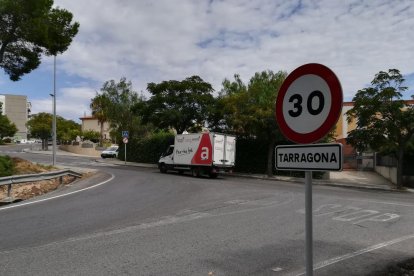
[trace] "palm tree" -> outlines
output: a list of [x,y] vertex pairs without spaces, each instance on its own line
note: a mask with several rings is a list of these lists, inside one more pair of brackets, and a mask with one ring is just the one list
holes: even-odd
[[100,144],[101,148],[103,145],[103,141],[104,137],[103,136],[104,128],[104,124],[108,119],[108,115],[107,117],[109,104],[109,99],[104,95],[97,94],[91,101],[90,107],[92,111],[92,115],[97,119],[100,125]]

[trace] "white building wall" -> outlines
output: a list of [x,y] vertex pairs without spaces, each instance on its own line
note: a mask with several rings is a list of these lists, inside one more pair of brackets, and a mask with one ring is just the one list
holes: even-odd
[[3,104],[2,110],[3,115],[7,116],[9,120],[15,124],[18,130],[15,136],[18,139],[27,139],[27,129],[26,125],[28,118],[28,107],[27,96],[17,95],[4,94],[0,96],[0,100]]
[[5,113],[5,97],[4,95],[0,95],[0,103],[2,103],[2,106],[0,110],[0,114],[4,115]]

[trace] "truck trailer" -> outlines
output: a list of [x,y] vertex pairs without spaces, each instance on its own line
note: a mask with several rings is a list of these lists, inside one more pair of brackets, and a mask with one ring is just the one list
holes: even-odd
[[215,133],[196,133],[194,134],[183,134],[175,136],[174,145],[169,146],[165,153],[163,153],[159,160],[158,165],[160,172],[165,173],[168,171],[175,171],[182,173],[187,171],[196,177],[203,175],[207,175],[213,178],[217,177],[219,173],[226,172],[232,172],[235,165],[236,137],[230,135]]

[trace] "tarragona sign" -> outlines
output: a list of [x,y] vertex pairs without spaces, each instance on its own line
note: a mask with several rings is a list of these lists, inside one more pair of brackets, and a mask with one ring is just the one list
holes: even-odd
[[302,153],[279,153],[278,156],[279,162],[295,162],[306,163],[310,163],[317,162],[315,163],[326,162],[338,162],[338,157],[335,153],[331,152],[332,153],[306,153],[308,154]]

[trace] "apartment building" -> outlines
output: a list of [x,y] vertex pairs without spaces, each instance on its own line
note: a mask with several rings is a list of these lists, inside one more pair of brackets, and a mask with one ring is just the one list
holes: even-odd
[[27,139],[28,132],[26,125],[31,109],[31,103],[27,101],[27,96],[22,95],[0,94],[0,102],[2,103],[2,107],[0,113],[7,116],[9,120],[15,124],[18,130],[16,134],[15,133],[15,138],[19,140],[22,139]]

